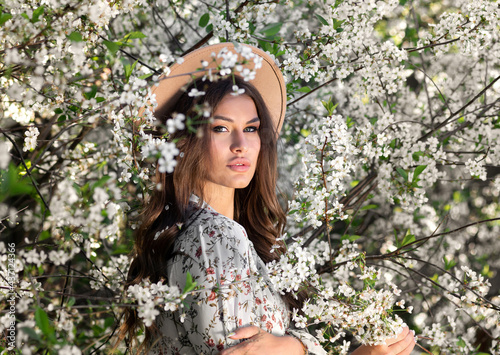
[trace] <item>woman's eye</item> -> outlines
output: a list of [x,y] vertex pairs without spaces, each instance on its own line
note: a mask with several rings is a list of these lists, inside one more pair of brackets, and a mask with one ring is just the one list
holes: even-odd
[[246,128],[245,127],[245,132],[258,132],[259,128],[260,127],[255,126],[251,126]]
[[211,129],[215,132],[227,132],[227,128],[224,126],[216,126]]

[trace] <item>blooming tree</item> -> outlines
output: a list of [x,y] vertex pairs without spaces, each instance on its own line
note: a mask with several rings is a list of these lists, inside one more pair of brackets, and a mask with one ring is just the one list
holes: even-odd
[[[394,335],[406,323],[416,331],[421,352],[449,354],[500,353],[500,259],[500,176],[500,41],[500,7],[497,1],[483,0],[361,0],[260,1],[138,0],[4,0],[0,2],[0,259],[0,329],[5,336],[0,343],[5,352],[28,354],[48,351],[61,354],[100,353],[110,349],[124,307],[136,307],[145,326],[151,325],[160,310],[177,310],[188,293],[199,291],[190,281],[184,291],[150,280],[123,290],[139,207],[157,185],[151,180],[154,170],[173,171],[179,151],[166,137],[198,118],[178,115],[167,120],[163,137],[150,133],[159,124],[148,109],[139,116],[141,106],[155,107],[155,98],[148,92],[183,54],[204,44],[233,41],[255,45],[271,53],[287,79],[288,110],[280,140],[280,186],[289,199],[288,233],[282,237],[289,251],[268,266],[274,283],[281,292],[308,291],[308,299],[292,316],[295,327],[307,327],[332,354],[345,354],[357,343],[377,344]],[[223,59],[217,75],[241,75],[250,81],[256,73],[239,71],[240,60],[254,60],[241,46],[238,53],[214,53]],[[125,352],[126,342],[117,351]]]

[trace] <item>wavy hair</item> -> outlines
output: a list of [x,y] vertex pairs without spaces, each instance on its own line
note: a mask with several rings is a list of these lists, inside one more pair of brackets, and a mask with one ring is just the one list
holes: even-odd
[[[286,215],[276,196],[277,164],[276,134],[270,114],[260,94],[254,86],[239,77],[235,76],[213,82],[197,80],[185,91],[171,112],[182,113],[190,120],[185,129],[175,133],[170,139],[177,142],[177,146],[181,153],[177,159],[177,164],[172,174],[156,172],[156,182],[162,188],[154,191],[142,211],[140,218],[142,222],[135,236],[135,244],[132,254],[133,260],[130,267],[125,288],[139,283],[148,277],[151,282],[158,282],[161,278],[168,282],[167,271],[167,263],[174,255],[174,243],[178,234],[183,231],[176,226],[187,221],[187,208],[191,194],[196,191],[203,202],[203,184],[207,177],[208,158],[206,149],[210,135],[208,122],[201,112],[207,108],[213,112],[224,97],[233,91],[233,85],[243,88],[245,92],[254,102],[261,122],[259,130],[261,145],[254,177],[246,188],[236,189],[234,204],[234,220],[244,227],[260,258],[266,263],[280,257],[280,252],[270,253],[271,247],[276,244],[276,240],[283,232],[286,220]],[[128,307],[124,311],[125,320],[119,331],[115,348],[126,337],[134,344],[136,339],[138,329],[145,328],[145,340],[139,347],[139,352],[147,350],[157,332],[155,325],[144,327],[135,308]],[[188,94],[193,87],[206,93],[202,96],[191,98]],[[292,298],[287,296],[287,303],[291,302]]]

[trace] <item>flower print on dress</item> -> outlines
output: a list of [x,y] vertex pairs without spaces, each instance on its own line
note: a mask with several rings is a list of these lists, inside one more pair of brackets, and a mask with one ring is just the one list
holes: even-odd
[[[229,334],[239,327],[249,325],[255,325],[277,336],[284,336],[290,325],[290,313],[285,303],[273,286],[264,263],[257,254],[243,227],[234,221],[216,212],[205,203],[201,209],[196,207],[198,200],[192,199],[189,218],[184,229],[176,240],[175,249],[180,252],[168,264],[169,284],[183,289],[188,271],[198,286],[184,301],[191,307],[170,312],[163,312],[156,318],[160,336],[153,345],[150,354],[218,354],[222,349],[238,344],[239,341],[228,338]],[[314,337],[304,330],[294,330],[293,335],[299,338],[308,348],[310,354],[326,354]],[[185,315],[184,323],[180,321],[183,311]]]

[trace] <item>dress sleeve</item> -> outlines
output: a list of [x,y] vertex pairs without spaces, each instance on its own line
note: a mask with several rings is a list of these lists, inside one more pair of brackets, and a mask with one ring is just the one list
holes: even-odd
[[303,345],[307,348],[307,354],[312,355],[326,355],[327,353],[316,338],[305,329],[298,329],[288,328],[286,332],[289,335],[296,338],[301,341]]
[[188,271],[197,285],[194,293],[186,298],[184,308],[181,312],[180,318],[190,343],[197,354],[216,354],[225,348],[239,343],[226,336],[240,326],[245,325],[256,324],[256,317],[252,312],[255,302],[252,291],[255,276],[251,273],[251,263],[249,242],[241,228],[226,221],[219,217],[189,228],[181,239],[179,255],[173,259],[170,275],[170,284],[176,284],[183,289]]

